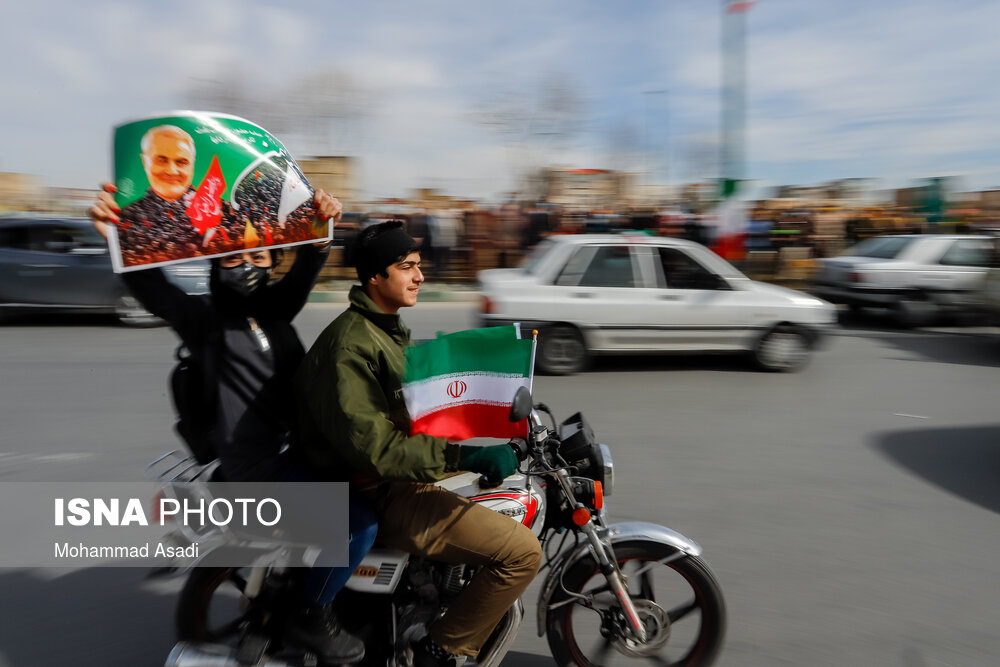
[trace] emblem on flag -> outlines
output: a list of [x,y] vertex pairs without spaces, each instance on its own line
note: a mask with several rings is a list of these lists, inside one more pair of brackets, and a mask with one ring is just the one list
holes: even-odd
[[512,424],[508,418],[513,398],[519,386],[531,387],[534,341],[521,338],[515,326],[468,330],[443,336],[407,350],[403,387],[404,398],[411,420],[411,432],[463,440],[476,437],[522,438],[527,436],[527,420]]

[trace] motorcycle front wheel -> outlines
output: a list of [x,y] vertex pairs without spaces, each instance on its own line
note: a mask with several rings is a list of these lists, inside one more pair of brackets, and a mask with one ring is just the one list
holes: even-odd
[[[553,656],[560,667],[612,667],[638,660],[646,664],[682,667],[706,666],[713,663],[722,647],[726,622],[725,606],[720,587],[706,562],[697,556],[685,555],[672,559],[678,552],[675,548],[657,542],[638,540],[616,544],[614,550],[620,568],[627,581],[628,590],[647,634],[647,642],[639,643],[627,633],[624,614],[597,563],[588,556],[566,570],[549,603],[550,610],[546,617],[548,641]],[[583,595],[587,602],[570,594]]]

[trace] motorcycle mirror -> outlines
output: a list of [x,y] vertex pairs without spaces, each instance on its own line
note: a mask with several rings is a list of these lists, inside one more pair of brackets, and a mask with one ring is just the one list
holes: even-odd
[[530,391],[524,386],[518,388],[513,399],[509,417],[509,421],[514,422],[518,422],[528,417],[533,408],[532,397]]

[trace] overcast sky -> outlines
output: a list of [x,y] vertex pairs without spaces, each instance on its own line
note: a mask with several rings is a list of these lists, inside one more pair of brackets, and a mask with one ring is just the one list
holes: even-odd
[[[413,187],[436,187],[451,195],[501,198],[525,167],[546,164],[588,168],[622,168],[646,172],[646,182],[676,182],[716,176],[721,120],[721,2],[717,0],[573,0],[298,2],[199,0],[188,2],[24,0],[0,8],[0,171],[38,173],[51,186],[91,187],[110,175],[111,128],[118,123],[186,106],[218,82],[260,100],[240,113],[274,131],[299,158],[318,153],[355,155],[360,159],[362,191],[367,198],[404,195]],[[764,184],[808,184],[844,177],[876,177],[884,187],[907,185],[917,178],[956,175],[963,190],[1000,186],[1000,8],[998,0],[760,0],[746,15],[747,71],[746,176]],[[346,112],[326,126],[299,123],[304,132],[263,122],[281,114],[306,81]],[[553,98],[566,111],[553,115]]]

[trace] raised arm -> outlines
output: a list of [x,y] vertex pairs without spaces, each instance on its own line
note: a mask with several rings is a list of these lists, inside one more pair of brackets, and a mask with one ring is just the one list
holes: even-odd
[[[163,271],[158,268],[149,268],[124,273],[121,278],[131,292],[144,308],[154,315],[163,319],[186,341],[191,340],[198,323],[202,321],[208,306],[198,297],[186,294],[183,290],[168,281]],[[117,225],[120,221],[119,215],[120,209],[114,201],[113,194],[116,190],[113,184],[105,182],[95,204],[88,212],[97,231],[107,240],[111,225]]]
[[[269,307],[277,318],[289,320],[293,319],[305,304],[323,266],[329,254],[329,240],[318,244],[298,246],[296,260],[288,273],[268,288]],[[322,190],[316,190],[314,199],[318,218],[322,220],[332,220],[336,223],[340,220],[342,213],[342,204],[338,200]]]

